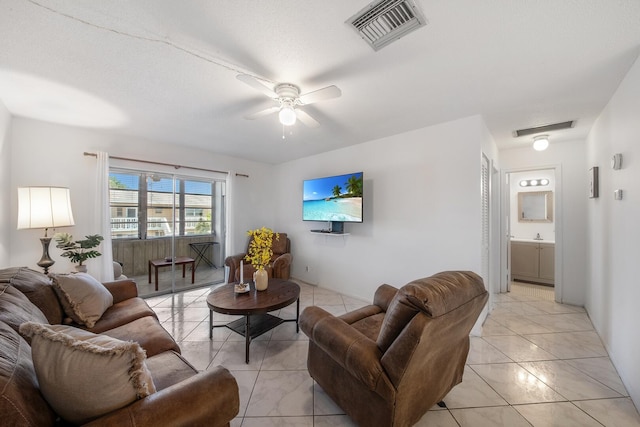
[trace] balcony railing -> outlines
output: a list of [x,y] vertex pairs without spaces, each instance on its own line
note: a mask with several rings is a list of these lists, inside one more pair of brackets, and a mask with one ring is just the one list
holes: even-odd
[[[124,234],[129,237],[133,235],[139,235],[137,232],[139,223],[137,218],[119,217],[111,218],[111,228],[112,236],[117,237],[121,236]],[[168,236],[172,234],[172,225],[166,217],[149,217],[147,223],[147,231],[151,231],[164,236]],[[196,230],[199,224],[206,223],[210,224],[210,221],[204,221],[201,217],[195,216],[185,217],[185,234],[188,235],[196,234]]]
[[[219,241],[212,234],[207,235],[185,236],[178,236],[174,239],[166,238],[142,239],[112,239],[113,256],[114,260],[123,263],[123,271],[126,276],[134,276],[145,275],[148,271],[148,261],[152,259],[159,259],[174,256],[187,256],[194,257],[196,253],[189,247],[189,243],[203,242],[208,241]],[[221,244],[212,245],[210,259],[219,267],[223,265],[224,257],[224,249]],[[172,248],[172,242],[175,242],[175,248]],[[205,264],[201,262],[201,267],[204,268]]]

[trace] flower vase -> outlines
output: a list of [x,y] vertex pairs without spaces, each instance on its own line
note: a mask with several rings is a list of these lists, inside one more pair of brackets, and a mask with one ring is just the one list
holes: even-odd
[[86,273],[87,271],[87,266],[85,265],[78,265],[74,267],[77,272],[81,272]]
[[268,285],[268,275],[266,270],[262,268],[257,270],[254,274],[254,278],[256,290],[261,291],[263,291],[267,289]]

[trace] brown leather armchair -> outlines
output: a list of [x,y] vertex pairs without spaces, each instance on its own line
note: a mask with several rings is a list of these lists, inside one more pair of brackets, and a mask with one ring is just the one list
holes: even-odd
[[311,375],[324,390],[359,426],[412,426],[435,404],[441,401],[454,386],[461,382],[469,347],[469,334],[488,298],[482,279],[474,273],[452,271],[413,281],[399,289],[386,285],[379,286],[375,294],[373,304],[337,317],[316,306],[306,308],[300,316],[300,327],[309,338],[308,369]]
[[[288,280],[290,276],[290,267],[292,260],[292,256],[290,252],[291,243],[286,233],[278,233],[280,238],[276,240],[274,236],[272,245],[273,255],[269,264],[266,269],[270,278],[278,278]],[[248,248],[251,242],[249,240],[246,252],[227,257],[225,260],[225,266],[229,267],[229,275],[228,282],[238,282],[240,277],[239,269],[240,267],[240,261],[244,259],[248,251]],[[245,280],[251,280],[253,274],[256,270],[245,260],[243,264],[244,269],[243,273]]]

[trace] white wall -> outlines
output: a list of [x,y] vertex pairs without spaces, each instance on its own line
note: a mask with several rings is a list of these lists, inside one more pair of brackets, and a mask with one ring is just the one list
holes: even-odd
[[[459,269],[480,272],[481,217],[480,212],[480,171],[481,149],[487,143],[488,133],[482,118],[476,116],[409,132],[277,165],[277,190],[276,223],[279,231],[285,231],[291,236],[294,259],[292,275],[302,280],[346,294],[370,300],[376,288],[383,282],[399,287],[414,279],[428,276],[442,270]],[[324,227],[324,223],[302,221],[302,183],[304,179],[355,172],[364,171],[364,222],[360,224],[344,224],[349,236],[328,236],[311,234],[309,230]]]
[[[511,234],[516,239],[534,239],[539,232],[541,239],[549,241],[555,241],[555,226],[556,222],[555,215],[555,195],[557,194],[555,190],[555,178],[553,170],[548,169],[546,170],[540,170],[512,173],[510,179],[510,212]],[[535,192],[540,191],[552,191],[554,195],[552,205],[552,222],[519,222],[518,193]],[[526,187],[522,187],[518,184],[523,180],[530,180],[533,179],[545,179],[549,180],[548,186]]]
[[585,304],[586,260],[587,229],[588,169],[586,159],[586,149],[584,141],[572,141],[557,143],[551,142],[549,148],[541,152],[534,151],[532,147],[504,150],[500,152],[500,159],[503,172],[516,170],[537,168],[542,169],[552,166],[558,166],[562,174],[556,182],[556,215],[562,214],[562,223],[555,222],[556,251],[561,251],[562,266],[555,265],[560,271],[562,285],[559,290],[561,302],[581,306]]
[[[640,353],[640,335],[637,328],[640,324],[638,268],[640,256],[640,152],[640,59],[633,66],[596,122],[587,139],[589,167],[598,166],[600,170],[600,198],[588,201],[588,247],[586,307],[589,314],[636,406],[640,408],[640,365],[637,360]],[[623,169],[614,171],[610,166],[610,159],[614,153],[623,153]],[[614,189],[624,189],[624,200],[617,201],[612,198]]]
[[[247,230],[265,225],[291,234],[295,259],[293,273],[295,277],[349,294],[370,299],[377,286],[385,281],[400,286],[411,280],[448,269],[467,269],[480,272],[480,200],[479,185],[481,148],[492,154],[497,152],[481,117],[471,117],[276,166],[221,156],[206,152],[97,131],[77,128],[21,118],[12,119],[11,184],[3,187],[9,189],[9,225],[16,223],[17,209],[16,187],[32,185],[56,185],[70,187],[76,226],[63,230],[79,236],[91,233],[95,157],[84,156],[83,152],[107,151],[112,155],[232,171],[234,203],[229,212],[234,217],[234,248],[229,254],[244,250]],[[354,171],[365,171],[365,224],[346,224],[349,237],[312,236],[308,231],[319,224],[301,222],[302,179]],[[19,230],[9,226],[12,246],[6,265],[25,265],[36,269],[41,249],[39,241],[43,230]],[[57,248],[51,247],[51,255],[56,261],[52,271],[69,271],[68,261],[59,257]],[[172,168],[144,165],[143,169],[172,173]],[[235,176],[235,171],[250,177]],[[177,173],[193,173],[185,169]]]
[[[154,142],[92,130],[83,129],[14,117],[11,128],[11,183],[3,186],[3,190],[8,189],[10,202],[4,206],[10,206],[8,219],[0,223],[17,224],[17,186],[50,185],[69,187],[71,191],[72,205],[76,226],[59,230],[78,236],[95,233],[90,227],[93,220],[93,199],[96,161],[95,157],[84,156],[83,152],[107,151],[111,156],[117,156],[234,172],[233,203],[229,211],[234,220],[234,229],[241,231],[233,233],[234,241],[230,252],[246,247],[246,237],[244,231],[264,224],[269,225],[273,223],[273,190],[270,185],[273,166],[214,154],[210,152]],[[9,257],[0,259],[8,265],[23,265],[39,270],[36,264],[41,254],[41,246],[38,239],[43,236],[43,230],[18,230],[9,226],[12,245]],[[51,271],[68,272],[71,267],[67,260],[59,257],[59,251],[53,244],[50,249],[51,256],[56,262]],[[161,172],[172,172],[198,175],[196,171],[151,165],[139,164],[140,169]],[[235,172],[249,175],[249,178],[235,177]]]
[[11,194],[12,194],[10,185],[11,173],[11,146],[10,139],[11,117],[8,111],[2,102],[0,102],[0,205],[6,208],[0,209],[0,268],[2,268],[10,266],[9,259],[10,250],[11,246],[10,231],[12,227],[10,211],[6,207],[10,206]]

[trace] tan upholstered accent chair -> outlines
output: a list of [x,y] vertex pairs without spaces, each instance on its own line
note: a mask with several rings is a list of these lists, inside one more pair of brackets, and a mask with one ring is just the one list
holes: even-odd
[[461,382],[469,347],[469,334],[488,298],[482,279],[474,273],[452,271],[413,281],[399,289],[386,285],[379,286],[375,294],[373,304],[337,317],[316,306],[306,308],[300,316],[300,327],[309,338],[308,367],[310,374],[331,398],[360,426],[412,426],[435,404],[441,401],[454,386]]
[[[272,243],[273,255],[270,263],[266,269],[270,278],[278,278],[288,280],[290,276],[290,267],[292,260],[292,256],[290,252],[291,243],[286,233],[279,233],[279,240],[274,238]],[[225,266],[229,267],[229,274],[228,283],[239,282],[240,272],[239,274],[240,261],[244,259],[248,251],[249,246],[251,242],[249,241],[247,245],[247,250],[243,253],[230,256],[225,259]],[[251,279],[255,269],[245,260],[243,264],[244,270],[243,274],[246,281]]]

